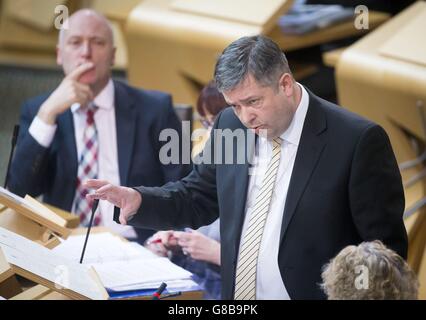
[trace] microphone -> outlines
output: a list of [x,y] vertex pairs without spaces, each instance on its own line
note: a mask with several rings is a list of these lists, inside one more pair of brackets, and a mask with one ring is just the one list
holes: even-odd
[[80,260],[80,264],[82,264],[89,236],[93,222],[95,213],[97,209],[99,202],[98,198],[93,201],[92,207],[92,211],[90,220],[86,235],[86,236],[82,252]]
[[14,128],[11,143],[11,149],[7,166],[6,175],[4,184],[4,188],[7,189],[10,168],[13,157],[14,151],[17,141],[19,133],[19,129],[20,127],[19,125],[15,125]]
[[162,293],[165,289],[167,286],[167,284],[163,282],[161,284],[155,293],[153,294],[152,299],[153,300],[160,300],[160,297]]

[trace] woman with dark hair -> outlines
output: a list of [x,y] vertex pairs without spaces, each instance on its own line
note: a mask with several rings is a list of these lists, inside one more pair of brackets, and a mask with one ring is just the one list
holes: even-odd
[[197,103],[197,111],[201,118],[201,122],[206,129],[212,126],[216,117],[223,109],[227,107],[227,104],[223,96],[217,89],[214,82],[212,81],[203,88],[199,96]]

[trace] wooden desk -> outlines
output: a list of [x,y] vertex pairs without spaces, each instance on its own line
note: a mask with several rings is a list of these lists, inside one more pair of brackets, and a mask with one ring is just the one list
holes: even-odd
[[[16,295],[10,300],[71,300],[70,298],[58,292],[52,290],[42,285],[39,284],[29,288],[23,292]],[[189,292],[184,292],[179,296],[168,298],[171,300],[201,300],[203,297],[203,291],[187,291]],[[94,227],[90,232],[95,233],[111,232],[112,231],[105,227]],[[139,297],[134,297],[127,299],[117,299],[120,300],[151,300],[151,296],[141,296]],[[78,228],[73,231],[72,235],[82,235],[86,234],[86,229],[82,228]],[[128,241],[124,238],[120,237],[124,241]]]

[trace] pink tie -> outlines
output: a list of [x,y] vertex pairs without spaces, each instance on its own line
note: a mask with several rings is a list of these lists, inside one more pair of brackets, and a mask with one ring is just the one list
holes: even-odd
[[[86,124],[83,135],[83,147],[78,165],[78,170],[76,192],[74,203],[74,213],[80,217],[81,225],[85,227],[89,226],[92,203],[87,200],[86,196],[89,190],[83,187],[82,183],[89,179],[98,179],[98,157],[99,151],[98,136],[96,126],[94,119],[94,115],[97,110],[96,106],[92,105],[82,110],[86,116]],[[98,210],[95,216],[93,223],[95,226],[101,224],[101,216]]]

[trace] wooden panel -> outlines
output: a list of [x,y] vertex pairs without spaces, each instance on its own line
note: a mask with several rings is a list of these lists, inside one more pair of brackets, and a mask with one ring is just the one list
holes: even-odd
[[[12,209],[20,214],[21,214],[33,221],[38,223],[54,232],[58,233],[60,236],[65,238],[68,237],[71,231],[65,227],[56,223],[45,216],[40,215],[30,208],[24,205],[17,204],[16,202],[11,200],[7,197],[0,195],[0,202],[7,206],[8,208]],[[35,201],[34,199],[29,201]],[[64,221],[64,225],[67,223]]]
[[120,1],[114,0],[92,0],[92,4],[91,7],[95,10],[102,13],[108,18],[121,21],[125,21],[133,8],[139,4],[143,0],[118,0]]
[[389,57],[403,60],[408,62],[426,66],[426,41],[419,41],[419,37],[418,32],[421,30],[425,30],[426,26],[426,2],[419,9],[417,14],[410,23],[403,27],[396,34],[383,44],[379,51],[382,54]]
[[10,277],[14,275],[13,271],[11,267],[7,261],[0,247],[0,283],[1,283]]
[[28,289],[21,293],[11,298],[10,300],[37,300],[41,299],[48,294],[52,292],[51,289],[48,288],[41,285],[37,285],[33,287]]
[[276,23],[278,17],[286,12],[292,5],[294,1],[284,0],[269,0],[257,1],[235,0],[176,0],[172,2],[171,7],[176,10],[197,15],[212,17],[221,20],[228,20],[250,25],[260,26],[264,32],[268,32]]

